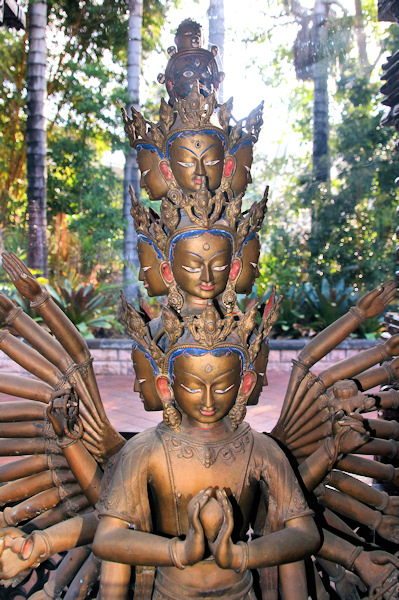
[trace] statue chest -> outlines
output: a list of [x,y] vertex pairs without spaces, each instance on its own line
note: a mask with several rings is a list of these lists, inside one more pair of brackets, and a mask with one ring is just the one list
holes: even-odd
[[226,489],[229,495],[237,504],[248,504],[248,497],[253,495],[246,485],[248,470],[253,444],[253,436],[248,426],[242,433],[220,443],[202,443],[197,440],[190,440],[168,431],[161,434],[159,443],[151,460],[151,470],[149,486],[158,525],[163,532],[173,535],[184,533],[187,529],[187,506],[192,497],[201,490],[209,487]]

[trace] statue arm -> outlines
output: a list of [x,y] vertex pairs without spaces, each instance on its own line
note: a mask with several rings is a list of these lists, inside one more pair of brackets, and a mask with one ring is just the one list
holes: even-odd
[[313,554],[317,551],[320,545],[320,536],[316,525],[312,516],[305,516],[292,519],[286,522],[284,529],[263,536],[255,540],[248,544],[249,551],[248,564],[248,568],[252,569],[294,562]]
[[53,396],[47,409],[47,414],[52,424],[54,431],[58,437],[58,443],[66,459],[73,474],[90,503],[94,506],[98,500],[103,474],[103,472],[93,457],[79,438],[83,434],[82,430],[75,432],[79,425],[78,404],[68,394],[62,395],[62,389],[59,397]]
[[93,543],[93,551],[102,560],[131,565],[164,566],[173,566],[168,550],[170,540],[154,534],[130,529],[128,523],[117,518],[106,516],[102,516]]
[[48,558],[53,555],[91,542],[97,527],[98,521],[97,513],[93,511],[62,522],[43,530],[35,530],[26,538],[21,530],[15,529],[7,529],[0,541],[0,551],[1,559],[0,578],[5,579],[13,578],[23,571],[35,567]]

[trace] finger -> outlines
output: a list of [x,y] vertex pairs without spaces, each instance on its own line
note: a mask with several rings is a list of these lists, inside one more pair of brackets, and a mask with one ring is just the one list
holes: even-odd
[[390,303],[390,301],[394,299],[396,295],[397,291],[396,288],[392,290],[386,295],[384,301],[386,305]]
[[3,260],[3,267],[6,272],[9,276],[13,282],[17,280],[19,278],[18,277],[17,273],[12,265],[7,261]]
[[206,505],[210,498],[211,491],[211,487],[209,492],[207,489],[204,493],[203,493],[198,502],[200,510]]
[[375,564],[384,565],[391,563],[392,564],[397,568],[399,568],[399,560],[396,556],[392,555],[387,555],[385,556],[380,556],[374,557],[373,561]]
[[199,513],[200,509],[199,502],[196,502],[194,506],[190,515],[190,524],[196,533],[200,533],[203,532],[202,524],[201,523],[199,519]]
[[230,501],[229,501],[225,490],[221,490],[220,493],[221,502],[220,502],[223,512],[224,520],[221,528],[221,532],[227,536],[225,537],[230,537],[234,527],[233,513]]

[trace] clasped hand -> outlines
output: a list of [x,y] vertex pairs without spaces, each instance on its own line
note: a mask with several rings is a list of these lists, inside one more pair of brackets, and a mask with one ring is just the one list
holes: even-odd
[[225,569],[238,569],[242,563],[242,548],[238,545],[233,543],[231,536],[234,526],[233,511],[225,490],[216,490],[216,500],[212,497],[212,487],[199,492],[189,503],[187,509],[189,526],[186,539],[178,544],[179,559],[183,565],[191,565],[202,560],[204,553],[206,540],[218,566]]

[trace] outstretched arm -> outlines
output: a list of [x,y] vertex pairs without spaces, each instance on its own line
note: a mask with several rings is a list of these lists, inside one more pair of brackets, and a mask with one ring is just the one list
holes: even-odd
[[393,299],[396,293],[396,284],[392,281],[388,281],[360,299],[357,306],[352,308],[343,316],[314,337],[301,352],[294,364],[283,405],[282,412],[279,421],[280,425],[277,430],[283,426],[295,395],[301,382],[311,367],[332,350],[362,324],[366,319],[375,317],[387,307]]
[[22,532],[16,529],[7,531],[0,539],[0,578],[5,579],[10,579],[29,568],[33,568],[51,556],[69,549],[92,542],[98,523],[98,517],[95,511],[66,520],[42,531],[36,530],[26,537]]

